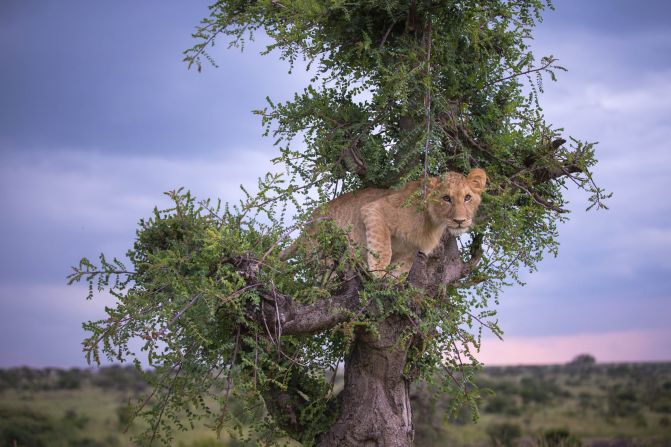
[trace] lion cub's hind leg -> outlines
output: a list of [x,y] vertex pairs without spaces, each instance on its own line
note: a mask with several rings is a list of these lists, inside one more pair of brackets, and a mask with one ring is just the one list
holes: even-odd
[[368,266],[372,273],[378,278],[384,275],[384,271],[391,261],[392,256],[391,231],[386,223],[383,215],[374,207],[363,207],[362,212],[363,222],[365,227],[365,231],[367,254]]

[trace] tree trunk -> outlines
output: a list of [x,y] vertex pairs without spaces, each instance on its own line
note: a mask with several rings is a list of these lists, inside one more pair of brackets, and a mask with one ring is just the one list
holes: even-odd
[[[406,316],[392,315],[378,324],[376,333],[363,328],[359,329],[345,362],[345,387],[332,407],[332,411],[339,411],[337,421],[318,440],[318,447],[374,446],[379,447],[411,447],[414,436],[409,390],[412,380],[405,371],[409,349],[417,337],[415,324]],[[262,291],[263,301],[261,312],[250,311],[250,318],[260,322],[274,336],[308,334],[321,331],[348,320],[353,312],[367,311],[373,318],[378,310],[373,306],[362,308],[358,298],[362,285],[359,275],[350,275],[339,293],[311,304],[296,303],[293,298],[273,291]],[[471,248],[471,259],[465,263],[455,238],[446,233],[438,247],[429,255],[418,252],[406,282],[428,294],[434,294],[441,285],[450,284],[467,275],[480,258],[481,238]],[[298,385],[283,389],[271,389],[265,397],[268,409],[281,427],[298,439],[305,429],[300,422],[300,407],[305,404],[305,392],[298,393]],[[249,257],[240,257],[235,265],[250,284],[257,284],[258,262]],[[295,384],[304,383],[305,379],[297,376]]]
[[391,316],[379,324],[379,334],[373,334],[363,329],[359,332],[349,355],[345,360],[345,378],[340,415],[338,420],[322,438],[318,445],[322,447],[372,446],[383,447],[412,447],[413,436],[412,417],[409,394],[410,381],[403,375],[409,344],[408,330],[411,321],[399,316]]

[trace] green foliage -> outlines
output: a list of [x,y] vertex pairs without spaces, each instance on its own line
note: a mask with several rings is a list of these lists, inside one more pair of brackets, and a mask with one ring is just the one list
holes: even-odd
[[[311,84],[290,101],[275,104],[269,97],[266,108],[257,111],[280,152],[275,161],[285,166],[288,176],[269,175],[258,181],[258,194],[248,194],[236,207],[199,201],[181,189],[168,193],[174,205],[140,221],[134,246],[127,254],[131,269],[123,261],[100,256],[99,266],[84,258],[73,270],[68,282],[87,281],[90,298],[95,290],[110,292],[117,300],[104,319],[83,324],[90,335],[83,343],[89,362],[133,360],[139,369],[140,362],[130,343],[141,339],[141,352],[155,372],[145,378],[154,389],[137,403],[135,414],[148,418],[149,430],[139,442],[171,441],[171,427],[187,430],[200,418],[219,430],[226,427],[241,435],[243,422],[253,421],[254,439],[263,444],[283,436],[277,425],[295,424],[300,441],[309,445],[333,420],[337,407],[332,382],[327,381],[326,372],[334,373],[345,358],[357,329],[376,333],[378,323],[393,315],[409,319],[414,327],[403,338],[421,338],[409,354],[406,376],[433,382],[440,393],[451,393],[450,408],[457,413],[466,402],[476,419],[479,393],[473,381],[483,328],[501,335],[492,307],[504,286],[520,282],[520,272],[533,270],[546,253],[557,254],[557,222],[565,220],[563,189],[569,181],[591,194],[590,207],[604,207],[605,192],[595,185],[589,170],[595,163],[594,144],[560,136],[563,130],[545,122],[539,100],[544,78],[564,69],[550,56],[536,60],[527,43],[547,3],[539,0],[433,1],[368,0],[355,2],[306,0],[217,1],[194,35],[198,43],[185,53],[185,60],[199,68],[217,38],[227,38],[231,45],[241,47],[259,31],[269,37],[267,52],[276,51],[292,65],[303,58],[314,76]],[[454,170],[465,172],[475,166],[486,169],[490,185],[482,203],[481,220],[470,237],[459,241],[465,257],[483,247],[482,262],[465,278],[429,296],[398,281],[375,281],[365,270],[361,256],[348,249],[344,231],[327,222],[314,222],[316,207],[338,194],[368,186],[395,187],[406,181]],[[363,279],[362,308],[336,327],[308,336],[283,335],[249,316],[258,314],[266,293],[287,295],[300,304],[316,303],[341,289],[344,272],[355,272]],[[302,247],[291,262],[279,261],[279,250],[287,246],[292,232],[312,222],[314,244]],[[288,393],[299,414],[266,411],[277,393]],[[240,259],[259,260],[258,282],[249,285]],[[522,387],[524,401],[542,401],[532,381]],[[286,215],[291,206],[296,210],[296,224],[287,228]],[[240,405],[228,405],[232,395]]]
[[517,416],[521,414],[521,410],[517,404],[515,399],[509,396],[501,395],[496,395],[486,400],[486,403],[484,407],[484,411],[490,413],[495,413],[504,414],[512,416]]
[[117,407],[116,412],[117,420],[117,424],[120,430],[125,430],[133,424],[134,420],[134,414],[135,412],[133,408],[127,404],[124,404]]
[[[258,308],[261,298],[254,287],[248,287],[232,261],[237,257],[251,255],[265,260],[268,270],[261,277],[263,287],[291,294],[299,301],[312,302],[328,292],[310,282],[324,266],[287,266],[268,254],[274,247],[276,227],[258,224],[255,219],[244,221],[241,214],[210,207],[206,201],[198,205],[189,193],[173,192],[174,207],[167,210],[155,210],[153,218],[141,221],[134,248],[127,253],[136,270],[126,273],[133,281],[119,280],[111,291],[119,301],[117,307],[107,309],[109,318],[84,324],[92,335],[84,343],[89,358],[98,361],[102,352],[112,361],[136,355],[127,346],[133,338],[144,340],[143,349],[154,372],[143,377],[153,386],[153,392],[141,400],[133,416],[140,414],[149,419],[150,429],[144,443],[159,439],[170,442],[169,431],[172,426],[187,430],[196,419],[205,418],[220,429],[225,423],[234,428],[256,414],[261,392],[274,387],[285,390],[296,373],[301,373],[300,391],[311,398],[303,413],[305,420],[322,418],[320,410],[331,389],[323,376],[326,369],[335,370],[345,351],[342,330],[309,338],[282,337],[281,349],[267,329],[249,321],[248,315]],[[88,261],[83,261],[75,275],[89,275],[92,270]],[[262,432],[271,427],[269,419],[256,418],[257,429]],[[229,395],[235,395],[242,404],[239,408],[227,408]],[[111,369],[97,381],[115,380],[114,373],[122,369]],[[115,268],[108,264],[104,274],[114,275]],[[291,373],[296,364],[302,366],[299,372]],[[324,244],[332,243],[332,239],[324,238]]]
[[0,446],[63,447],[113,447],[119,445],[116,437],[111,437],[101,442],[82,436],[80,432],[84,429],[88,422],[88,417],[78,414],[73,410],[68,410],[61,420],[57,420],[29,408],[11,408],[2,406],[0,410]]
[[571,434],[569,430],[565,428],[553,428],[545,431],[543,435],[544,445],[548,447],[582,447],[582,442],[578,438]]
[[517,439],[522,435],[522,428],[517,424],[505,422],[503,423],[494,424],[487,427],[487,433],[494,447],[512,447]]
[[54,437],[55,428],[52,422],[46,416],[27,410],[19,411],[0,408],[0,441],[3,446],[11,446],[15,441],[17,445],[29,445],[38,447],[49,445],[49,440]]
[[618,385],[612,389],[608,396],[608,415],[623,417],[634,415],[639,413],[642,406],[638,396],[635,390],[631,388],[624,388]]

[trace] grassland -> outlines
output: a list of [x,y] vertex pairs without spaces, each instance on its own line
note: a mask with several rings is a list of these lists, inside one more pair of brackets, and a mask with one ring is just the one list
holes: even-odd
[[[422,399],[422,390],[416,394],[415,414],[421,422],[417,433],[423,446],[455,445],[460,446],[510,445],[625,446],[671,446],[671,363],[619,364],[593,364],[588,357],[568,365],[486,368],[478,377],[480,387],[493,391],[479,403],[480,417],[476,425],[471,423],[472,415],[466,410],[446,423],[435,416],[438,412],[428,399]],[[435,405],[440,409],[441,401]]]
[[[437,397],[430,389],[419,388],[412,392],[417,446],[592,446],[596,447],[671,446],[671,363],[625,364],[594,364],[591,358],[585,357],[567,365],[486,368],[478,377],[479,387],[492,390],[480,404],[480,419],[474,424],[469,409],[450,419],[446,419],[444,410],[450,404],[446,397]],[[141,377],[132,369],[113,367],[94,372],[86,370],[33,370],[27,368],[0,370],[0,446],[8,445],[49,446],[111,447],[133,445],[130,438],[146,428],[141,421],[134,421],[124,433],[129,417],[128,402],[147,391]],[[190,447],[239,446],[244,442],[223,437],[217,440],[214,432],[202,425],[191,430],[177,433],[172,445]]]

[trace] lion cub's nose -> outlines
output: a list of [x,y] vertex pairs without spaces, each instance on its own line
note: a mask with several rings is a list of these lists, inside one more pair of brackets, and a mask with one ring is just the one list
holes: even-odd
[[460,225],[461,225],[467,220],[465,219],[453,219],[453,221]]

